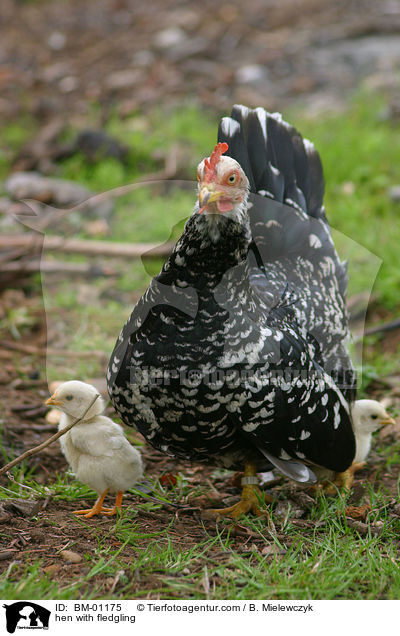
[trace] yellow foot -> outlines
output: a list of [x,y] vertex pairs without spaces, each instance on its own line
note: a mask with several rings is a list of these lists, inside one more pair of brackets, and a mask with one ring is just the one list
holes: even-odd
[[90,518],[99,514],[103,514],[107,513],[111,509],[103,507],[103,503],[108,491],[107,489],[99,496],[94,505],[91,509],[79,510],[73,511],[73,514],[82,515],[86,518]]
[[268,512],[262,509],[260,504],[262,500],[262,491],[256,486],[251,490],[253,491],[251,496],[245,496],[244,491],[241,500],[234,505],[227,508],[216,508],[209,511],[212,514],[230,518],[233,519],[237,519],[243,515],[251,512],[259,517],[263,517],[268,516]]
[[[242,515],[251,512],[257,516],[268,516],[268,512],[261,507],[261,503],[263,500],[263,493],[257,485],[253,484],[249,485],[245,485],[243,488],[242,496],[240,501],[232,506],[227,508],[217,509],[211,509],[209,513],[216,515],[229,517],[233,519],[237,519]],[[266,501],[271,502],[272,498],[267,495],[264,495]]]
[[94,505],[94,507],[90,509],[86,509],[78,510],[73,511],[73,514],[86,516],[84,517],[89,518],[101,514],[104,514],[109,515],[113,509],[109,508],[101,507],[97,509]]
[[337,494],[337,489],[343,489],[350,490],[352,486],[354,481],[354,477],[355,473],[361,470],[366,466],[366,462],[357,462],[359,463],[354,463],[345,471],[341,473],[336,473],[334,478],[333,483],[327,483],[323,484],[321,488],[324,493],[328,495],[333,495]]
[[123,492],[118,492],[116,497],[116,501],[114,507],[109,509],[103,509],[106,511],[102,511],[101,514],[103,514],[107,516],[113,516],[117,514],[117,512],[120,512],[122,505]]
[[337,473],[335,477],[334,483],[339,487],[350,489],[354,481],[354,477],[355,473],[361,470],[366,466],[366,462],[359,462],[357,463],[353,463],[347,470],[342,473]]

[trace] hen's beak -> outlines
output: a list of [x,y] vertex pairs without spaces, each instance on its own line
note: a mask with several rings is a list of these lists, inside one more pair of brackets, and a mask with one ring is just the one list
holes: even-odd
[[215,202],[223,196],[227,196],[223,192],[214,190],[212,183],[208,185],[202,185],[199,192],[198,196],[199,200],[199,204],[202,212],[205,207],[210,203]]
[[57,399],[57,395],[55,392],[50,398],[45,401],[45,404],[49,406],[63,406],[64,403],[62,401],[58,400]]

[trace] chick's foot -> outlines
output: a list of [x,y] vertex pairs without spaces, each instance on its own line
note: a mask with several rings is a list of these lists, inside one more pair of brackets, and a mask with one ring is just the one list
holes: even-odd
[[73,511],[73,514],[82,515],[86,518],[90,518],[100,514],[106,514],[112,509],[108,508],[104,508],[102,505],[107,494],[108,490],[107,490],[101,494],[96,501],[94,505],[91,509],[85,509]]
[[120,512],[122,505],[123,492],[118,492],[116,497],[116,501],[114,506],[113,508],[105,509],[102,510],[101,513],[107,516],[113,516],[117,514],[117,512]]

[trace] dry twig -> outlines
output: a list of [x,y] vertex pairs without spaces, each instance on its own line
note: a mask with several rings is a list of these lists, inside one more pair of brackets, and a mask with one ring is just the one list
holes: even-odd
[[41,253],[43,247],[47,250],[60,252],[74,253],[87,255],[136,258],[146,255],[150,252],[149,256],[158,257],[168,256],[172,250],[175,242],[167,242],[163,244],[151,243],[123,243],[119,242],[77,239],[59,236],[46,236],[43,244],[42,235],[37,235],[30,233],[25,234],[5,235],[0,236],[0,249],[13,248],[30,250],[33,253]]
[[[0,347],[21,352],[30,355],[36,355],[43,356],[47,355],[68,357],[91,357],[93,356],[102,358],[106,358],[106,352],[97,350],[79,351],[67,350],[47,347],[43,348],[33,345],[29,345],[22,343],[1,340],[0,343]],[[21,388],[20,384],[14,384],[15,388]]]

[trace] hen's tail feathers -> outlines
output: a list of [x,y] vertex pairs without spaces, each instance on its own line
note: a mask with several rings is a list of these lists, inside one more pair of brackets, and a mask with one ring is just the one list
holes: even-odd
[[306,465],[294,460],[282,460],[272,455],[263,448],[259,448],[262,454],[270,461],[272,465],[284,475],[295,481],[302,483],[317,483],[317,478],[314,472]]
[[270,114],[260,107],[253,110],[241,105],[235,105],[230,117],[224,117],[221,121],[218,134],[218,141],[229,143],[228,154],[239,162],[249,179],[251,191],[271,198],[287,205],[298,206],[311,217],[324,217],[323,203],[324,187],[323,171],[319,156],[312,143],[302,137],[297,130],[284,121],[279,113]]

